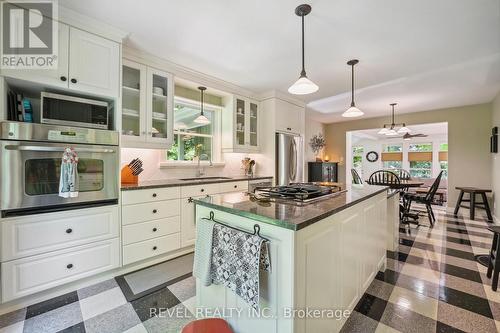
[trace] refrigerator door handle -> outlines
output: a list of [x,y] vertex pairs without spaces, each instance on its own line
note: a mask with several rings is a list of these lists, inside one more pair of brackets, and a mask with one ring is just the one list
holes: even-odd
[[296,180],[297,166],[297,150],[295,140],[293,140],[291,141],[290,150],[290,179],[292,182]]

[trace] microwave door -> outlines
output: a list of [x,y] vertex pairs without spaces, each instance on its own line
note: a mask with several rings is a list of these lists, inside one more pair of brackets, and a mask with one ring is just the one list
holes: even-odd
[[16,210],[41,208],[71,204],[87,203],[95,201],[116,200],[118,196],[118,179],[116,171],[118,167],[118,153],[116,147],[73,145],[79,157],[78,169],[79,189],[79,197],[71,198],[65,198],[59,197],[59,184],[62,154],[66,147],[59,144],[46,144],[31,142],[2,141],[2,154],[0,158],[2,170],[1,177],[0,210]]

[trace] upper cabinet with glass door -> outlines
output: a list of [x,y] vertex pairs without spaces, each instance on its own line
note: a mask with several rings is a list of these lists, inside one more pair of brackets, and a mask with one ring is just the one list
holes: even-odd
[[173,105],[173,79],[172,75],[150,67],[130,61],[124,59],[122,73],[123,77],[122,82],[122,139],[124,147],[163,148],[167,149],[171,146],[173,138],[173,119],[172,115]]
[[258,152],[260,148],[259,145],[260,133],[259,102],[246,98],[238,96],[234,96],[232,107],[225,108],[224,116],[222,120],[223,134],[223,138],[222,147],[224,152],[239,152],[243,153],[252,152]]

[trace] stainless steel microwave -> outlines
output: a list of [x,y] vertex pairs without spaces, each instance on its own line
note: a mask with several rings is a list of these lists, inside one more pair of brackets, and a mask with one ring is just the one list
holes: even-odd
[[56,125],[73,126],[100,129],[109,129],[109,105],[106,101],[95,100],[65,95],[51,93],[45,92],[41,92],[41,123]]

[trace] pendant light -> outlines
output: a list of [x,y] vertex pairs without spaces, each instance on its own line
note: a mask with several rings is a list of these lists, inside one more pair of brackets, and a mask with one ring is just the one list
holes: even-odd
[[288,92],[292,94],[299,95],[311,94],[319,90],[318,86],[310,80],[307,77],[305,69],[304,32],[304,16],[308,15],[311,11],[311,6],[307,4],[303,4],[296,7],[295,12],[296,15],[301,17],[302,23],[302,68],[299,79],[291,86],[289,87]]
[[364,113],[359,109],[355,106],[354,97],[354,67],[358,62],[359,64],[359,60],[355,59],[354,59],[347,62],[347,65],[351,66],[351,79],[352,77],[351,84],[351,103],[350,108],[345,111],[342,115],[344,117],[358,117],[364,115]]
[[389,136],[396,136],[399,134],[406,134],[410,132],[410,130],[406,125],[405,123],[396,124],[395,121],[395,111],[394,109],[397,104],[398,103],[391,103],[390,105],[392,109],[392,115],[391,120],[392,120],[391,124],[384,124],[383,128],[377,133],[379,134]]
[[208,88],[201,86],[197,88],[201,91],[201,110],[200,114],[194,121],[195,123],[202,124],[210,124],[210,120],[204,115],[204,109],[203,111],[204,103],[204,91]]

